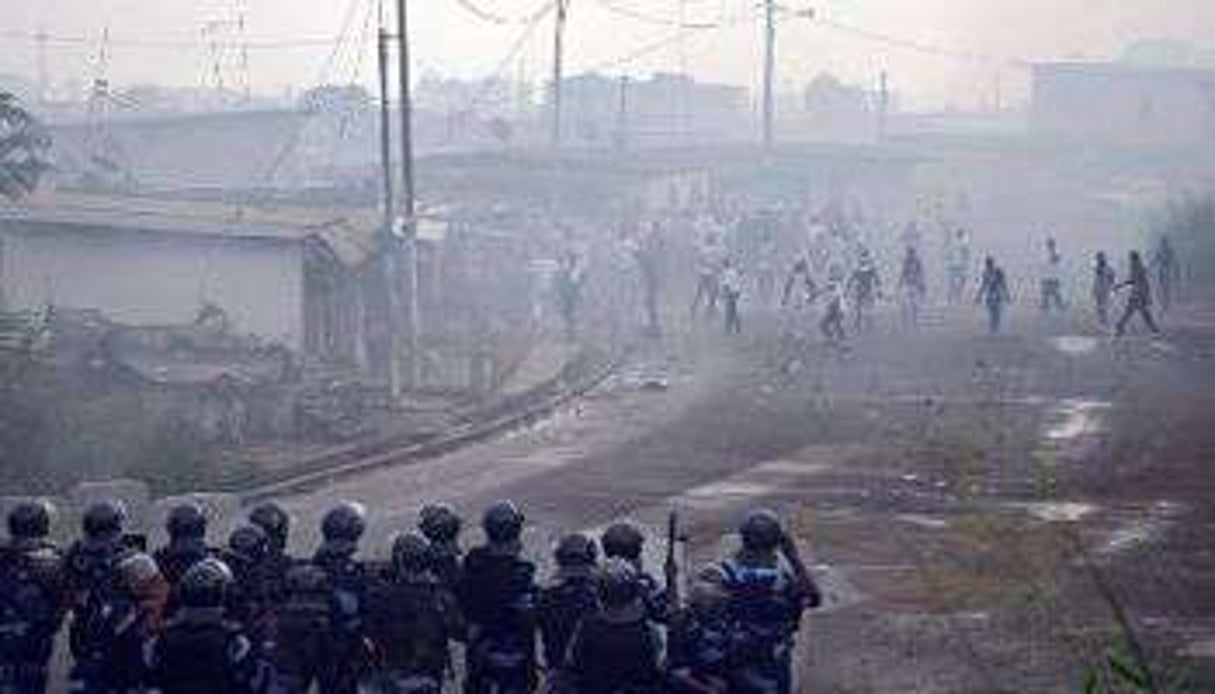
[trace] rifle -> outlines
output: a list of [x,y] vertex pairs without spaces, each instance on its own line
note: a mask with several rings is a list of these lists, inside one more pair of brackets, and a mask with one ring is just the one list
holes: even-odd
[[679,606],[678,566],[676,555],[676,545],[679,540],[678,531],[678,512],[672,509],[668,514],[666,556],[664,568],[667,609],[671,613],[675,613]]

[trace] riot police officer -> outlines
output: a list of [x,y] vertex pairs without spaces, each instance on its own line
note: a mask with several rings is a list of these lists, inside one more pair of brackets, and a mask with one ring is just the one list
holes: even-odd
[[142,639],[141,631],[154,619],[144,619],[137,596],[129,589],[131,577],[144,578],[148,573],[146,563],[156,564],[146,555],[138,554],[124,533],[127,516],[125,506],[115,499],[91,504],[84,512],[81,523],[83,536],[68,549],[64,563],[72,617],[69,630],[69,644],[73,660],[71,684],[73,691],[94,692],[120,691],[126,686],[138,683],[139,667],[129,668],[129,645]]
[[262,653],[239,625],[224,618],[227,594],[233,583],[233,576],[226,564],[216,558],[208,558],[189,568],[178,584],[180,608],[161,633],[150,640],[144,654],[149,683],[165,694],[254,694],[268,691],[271,684],[271,670]]
[[659,622],[665,622],[669,615],[670,610],[665,589],[657,579],[645,570],[642,557],[644,548],[645,536],[635,524],[626,521],[613,524],[603,531],[600,540],[605,557],[623,559],[634,568],[650,618]]
[[662,646],[658,629],[648,616],[643,594],[643,586],[633,565],[623,559],[613,558],[604,562],[599,583],[600,608],[581,621],[570,642],[565,667],[566,673],[574,688],[579,694],[656,693],[664,691],[661,666]]
[[[766,510],[750,512],[739,528],[741,547],[733,558],[724,562],[721,568],[727,597],[727,615],[734,631],[730,691],[743,693],[764,692],[789,693],[792,685],[791,659],[795,635],[799,628],[804,604],[817,604],[816,591],[806,577],[799,577],[800,570],[787,566],[780,554],[791,543],[775,514]],[[789,561],[796,555],[791,550],[784,553]]]
[[425,537],[413,531],[396,536],[392,548],[392,563],[384,581],[373,588],[369,597],[368,633],[375,647],[384,691],[394,694],[439,694],[450,665],[449,644],[461,636],[459,612],[454,598],[431,572],[431,549]]
[[731,660],[731,641],[733,630],[729,621],[723,574],[718,566],[710,566],[700,572],[693,583],[687,607],[679,610],[673,615],[668,636],[668,688],[678,694],[725,694],[728,690]]
[[331,635],[328,646],[323,655],[323,665],[320,683],[322,692],[331,693],[355,692],[361,675],[367,664],[368,653],[365,638],[367,576],[364,564],[355,558],[359,548],[359,543],[366,529],[366,510],[360,503],[343,502],[329,510],[324,516],[321,523],[322,541],[313,557],[313,563],[325,573],[329,594]]
[[212,552],[206,543],[207,519],[203,510],[198,504],[187,502],[173,507],[168,514],[165,526],[168,536],[168,543],[156,551],[154,556],[164,576],[172,586],[176,586],[185,573],[195,564],[211,556]]
[[270,540],[261,528],[250,523],[239,526],[229,536],[228,545],[222,554],[223,560],[233,574],[233,581],[228,590],[227,604],[230,618],[240,623],[257,645],[264,645],[273,639],[274,579],[270,575]]
[[465,692],[472,694],[494,691],[503,694],[532,691],[535,686],[536,606],[538,589],[535,582],[536,566],[520,556],[522,549],[520,538],[525,517],[511,501],[498,501],[486,510],[482,521],[487,543],[470,550],[463,561],[458,597],[468,625],[468,638]]
[[269,543],[269,552],[264,565],[271,602],[277,606],[286,600],[286,576],[294,561],[287,551],[290,528],[290,517],[282,507],[272,502],[267,502],[255,506],[249,513],[248,519],[251,524],[260,527],[267,536]]
[[53,642],[64,616],[62,555],[56,546],[48,540],[52,508],[44,501],[25,501],[15,506],[8,515],[9,542],[0,548],[0,691],[28,694],[39,694],[46,689],[48,663],[53,651]]
[[593,539],[579,533],[564,536],[556,546],[554,557],[557,568],[554,582],[540,592],[538,616],[545,663],[550,673],[556,673],[562,667],[570,638],[581,619],[598,608],[598,573],[597,569],[598,549]]
[[454,592],[459,582],[460,567],[462,552],[459,543],[459,537],[462,527],[462,521],[460,517],[450,505],[441,503],[424,505],[419,514],[418,528],[429,542],[430,566],[437,579],[450,591]]

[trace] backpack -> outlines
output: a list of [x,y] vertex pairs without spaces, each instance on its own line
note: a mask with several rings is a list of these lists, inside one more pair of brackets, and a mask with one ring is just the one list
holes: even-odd
[[544,589],[541,593],[538,612],[546,663],[551,669],[562,666],[569,641],[576,627],[583,617],[595,612],[598,607],[598,599],[594,579],[588,578],[568,579]]
[[29,553],[10,547],[0,548],[0,660],[10,662],[40,649],[39,645],[48,645],[58,627],[60,614],[53,583],[53,571],[57,568],[58,558],[50,548]]
[[441,677],[448,664],[448,648],[453,606],[450,598],[437,584],[420,582],[414,583],[400,583],[390,582],[373,595],[371,614],[372,633],[388,669],[402,672],[431,674]]
[[82,589],[76,600],[70,637],[71,652],[79,659],[101,659],[118,643],[141,638],[142,612],[136,598],[123,586],[117,570],[117,565],[124,555],[120,552],[108,551],[104,548],[85,549],[72,554],[70,569]]
[[789,577],[781,568],[774,566],[757,566],[731,561],[723,563],[724,585],[728,594],[727,612],[734,627],[733,650],[743,662],[762,662],[781,657],[791,648],[791,637],[797,626],[796,616],[800,614],[800,608],[791,594]]

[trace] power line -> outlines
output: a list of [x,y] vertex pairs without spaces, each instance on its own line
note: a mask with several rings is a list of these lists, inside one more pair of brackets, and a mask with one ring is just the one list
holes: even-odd
[[788,16],[799,16],[807,19],[812,23],[821,27],[868,41],[940,58],[972,62],[995,64],[1022,69],[1027,69],[1032,65],[1032,61],[1021,58],[1001,56],[943,46],[877,31],[870,30],[825,18],[808,11],[793,12],[784,7],[782,11]]
[[614,0],[596,0],[596,4],[611,13],[624,18],[651,25],[678,27],[684,29],[706,29],[717,28],[723,22],[720,20],[712,22],[691,22],[677,18],[662,17],[644,12],[619,4]]
[[[297,48],[307,48],[331,46],[334,42],[334,37],[301,37],[266,38],[238,41],[220,42],[216,44],[221,47],[238,48],[247,48],[251,50],[273,50]],[[95,43],[95,39],[86,35],[57,34],[11,30],[0,30],[0,39],[27,41],[43,40],[48,44],[89,46]],[[199,39],[177,38],[131,39],[118,39],[110,38],[109,43],[112,47],[166,50],[179,50],[185,48],[197,49],[202,43]],[[374,34],[368,33],[357,37],[361,41],[369,42],[375,38]]]

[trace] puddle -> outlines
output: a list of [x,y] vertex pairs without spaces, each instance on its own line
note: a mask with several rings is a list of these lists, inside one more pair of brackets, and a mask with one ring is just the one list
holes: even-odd
[[1181,652],[1183,656],[1191,658],[1210,659],[1215,659],[1215,639],[1208,639],[1193,642],[1187,645]]
[[1067,399],[1060,402],[1051,417],[1056,422],[1045,431],[1045,438],[1051,441],[1066,441],[1097,434],[1103,429],[1101,413],[1111,407],[1111,403],[1105,401],[1078,399]]
[[950,525],[946,520],[918,514],[901,514],[895,517],[901,521],[915,525],[923,528],[932,529],[945,529]]
[[1077,522],[1098,510],[1096,505],[1080,502],[1037,502],[1024,504],[1024,507],[1029,514],[1040,520],[1048,522],[1055,522],[1072,523]]
[[832,468],[829,464],[802,462],[794,460],[773,460],[759,465],[754,468],[755,472],[791,475],[816,475],[824,473]]
[[1109,556],[1125,552],[1160,539],[1183,509],[1181,505],[1173,502],[1163,501],[1152,505],[1143,516],[1129,520],[1113,531],[1106,540],[1097,550],[1098,554]]
[[1097,348],[1099,344],[1099,340],[1093,337],[1077,336],[1059,336],[1051,339],[1051,344],[1059,351],[1065,354],[1076,356],[1088,354],[1094,352]]

